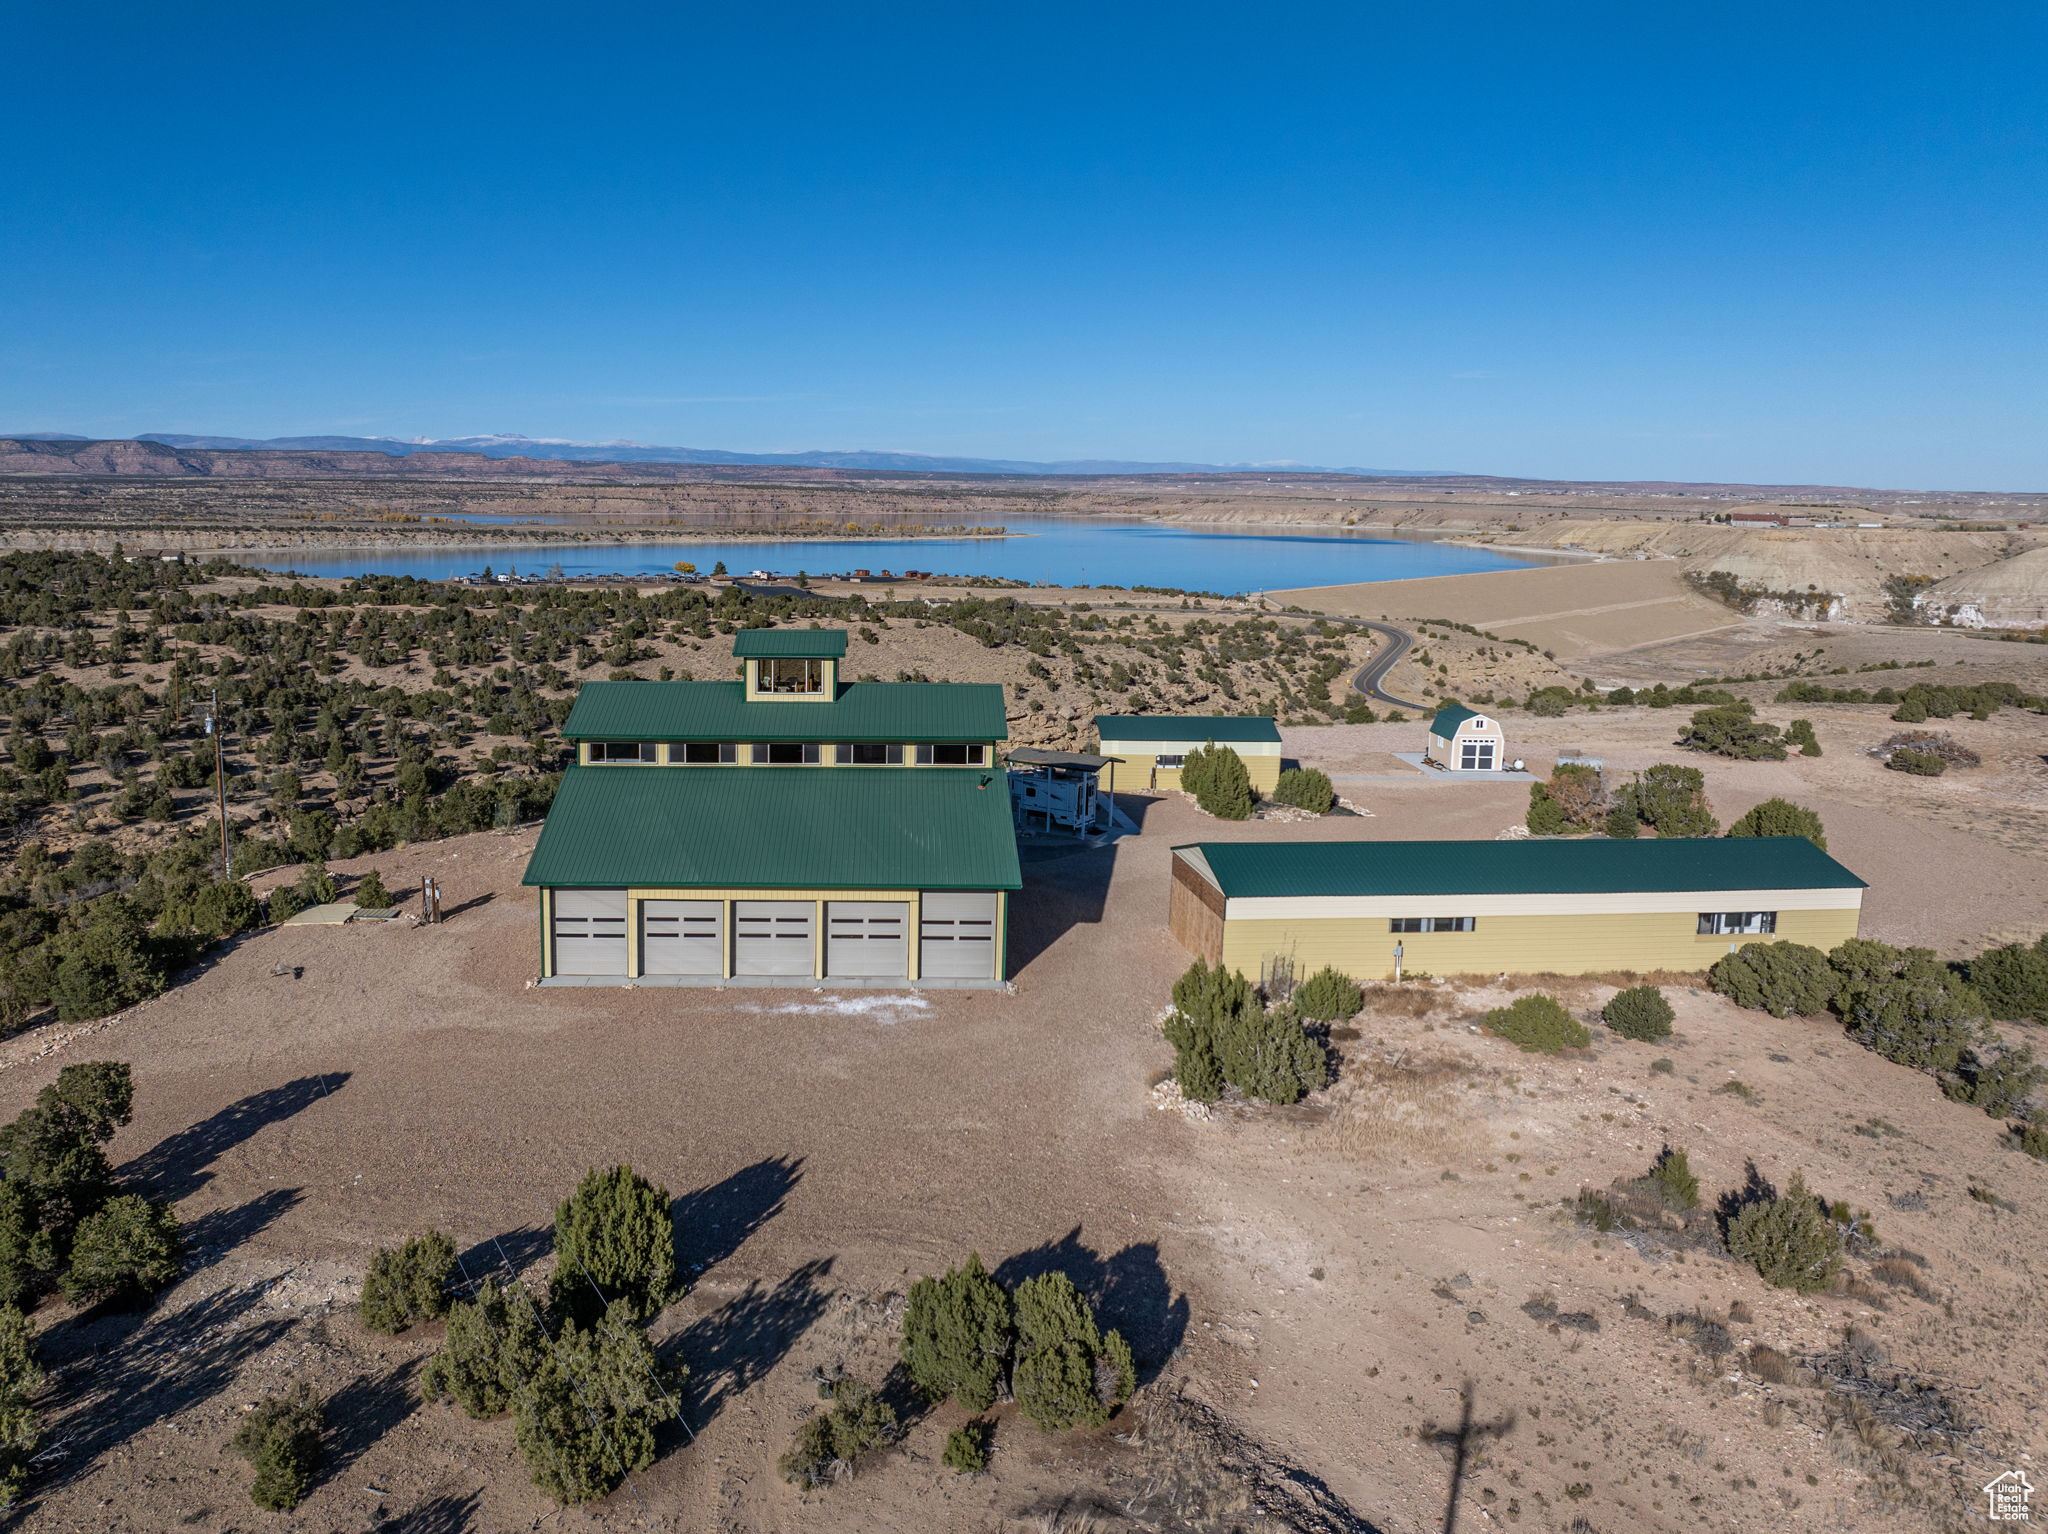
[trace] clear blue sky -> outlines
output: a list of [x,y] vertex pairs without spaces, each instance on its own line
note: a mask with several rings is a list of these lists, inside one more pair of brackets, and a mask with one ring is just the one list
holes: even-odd
[[0,212],[0,429],[448,436],[493,431],[757,450],[872,447],[1004,457],[1277,460],[1545,475],[2048,489],[2048,14],[2038,0],[1957,5],[1097,4],[468,5],[28,4],[15,6],[0,128],[10,172]]

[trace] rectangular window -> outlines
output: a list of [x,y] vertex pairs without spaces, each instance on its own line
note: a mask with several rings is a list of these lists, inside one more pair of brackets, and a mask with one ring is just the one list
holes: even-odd
[[752,760],[755,765],[805,765],[818,763],[821,758],[819,744],[812,742],[758,742],[753,745]]
[[1155,756],[1155,767],[1163,769],[1179,769],[1184,765],[1185,755],[1181,753],[1168,753]]
[[947,743],[919,744],[916,748],[916,762],[921,765],[966,766],[982,766],[986,764],[986,746],[979,744]]
[[1460,744],[1460,769],[1489,771],[1494,769],[1494,744],[1489,741],[1467,741]]
[[852,742],[838,744],[837,759],[839,763],[851,765],[900,765],[903,761],[904,746],[897,743]]
[[657,759],[657,751],[654,743],[632,742],[590,742],[589,747],[589,760],[593,763],[654,763]]
[[737,761],[737,744],[730,742],[687,741],[669,743],[669,760],[671,764],[729,764]]
[[1699,913],[1697,931],[1699,935],[1775,934],[1777,912],[1758,912]]
[[823,693],[824,662],[817,658],[776,658],[756,660],[756,691],[761,693],[795,695]]
[[1469,916],[1456,917],[1448,916],[1429,917],[1391,918],[1389,930],[1396,933],[1469,932],[1475,930],[1476,919]]

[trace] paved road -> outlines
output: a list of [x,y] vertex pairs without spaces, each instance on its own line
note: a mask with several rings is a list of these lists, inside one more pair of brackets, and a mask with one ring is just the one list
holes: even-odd
[[1414,646],[1414,638],[1408,632],[1385,623],[1356,619],[1329,618],[1330,622],[1344,622],[1373,631],[1388,640],[1387,646],[1354,675],[1351,686],[1366,698],[1423,713],[1429,712],[1427,705],[1398,697],[1383,690],[1381,683],[1388,673]]

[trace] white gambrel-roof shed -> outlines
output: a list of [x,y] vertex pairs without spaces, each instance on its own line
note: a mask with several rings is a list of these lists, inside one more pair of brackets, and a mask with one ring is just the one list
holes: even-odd
[[1441,708],[1432,719],[1429,730],[1427,756],[1452,771],[1497,771],[1504,766],[1505,745],[1502,727],[1496,718],[1453,704]]

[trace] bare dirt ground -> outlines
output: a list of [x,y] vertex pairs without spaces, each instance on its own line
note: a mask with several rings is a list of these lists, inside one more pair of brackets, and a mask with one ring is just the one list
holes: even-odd
[[[1782,796],[1819,811],[1828,830],[1830,852],[1868,882],[1863,933],[1893,943],[1923,943],[1954,955],[2048,928],[2048,764],[2039,716],[2008,709],[1983,722],[1963,717],[1928,724],[1978,751],[1985,765],[1927,780],[1888,770],[1867,751],[1904,727],[1890,720],[1887,706],[1788,704],[1762,707],[1762,717],[1781,724],[1791,717],[1812,718],[1825,755],[1777,762],[1736,762],[1682,750],[1671,744],[1692,710],[1621,707],[1545,720],[1516,712],[1505,717],[1506,757],[1523,757],[1532,771],[1547,775],[1559,751],[1568,750],[1600,759],[1612,780],[1663,761],[1702,769],[1714,809],[1725,826],[1765,798]],[[1421,750],[1422,725],[1415,723],[1288,728],[1282,732],[1287,752],[1330,773],[1339,791],[1373,811],[1378,837],[1488,837],[1524,821],[1528,788],[1418,779],[1416,786],[1346,781],[1384,773],[1385,752]],[[1942,870],[1939,900],[1928,899],[1929,870]]]
[[[43,1027],[0,1045],[0,1113],[17,1113],[65,1062],[118,1057],[135,1065],[138,1113],[114,1149],[149,1192],[178,1200],[196,1252],[184,1282],[143,1316],[45,1317],[51,1444],[19,1526],[39,1530],[713,1529],[724,1530],[1437,1530],[1452,1491],[1461,1412],[1469,1411],[1459,1502],[1468,1529],[1892,1529],[1956,1527],[1976,1488],[2036,1446],[2043,1169],[2001,1145],[2000,1126],[1815,1020],[1774,1021],[1677,986],[1678,1038],[1650,1047],[1599,1034],[1591,1052],[1552,1061],[1524,1055],[1468,1026],[1499,994],[1447,985],[1381,993],[1340,1040],[1339,1085],[1299,1108],[1188,1118],[1147,1095],[1171,1060],[1153,1021],[1185,959],[1164,930],[1167,848],[1193,838],[1488,836],[1519,819],[1527,794],[1513,785],[1364,790],[1371,817],[1288,824],[1212,822],[1180,800],[1129,801],[1145,832],[1106,848],[1033,848],[1012,934],[1015,995],[525,989],[537,948],[530,896],[516,886],[531,831],[426,844],[370,858],[395,890],[437,873],[455,912],[445,927],[274,928],[243,940],[163,998],[98,1024]],[[510,1427],[419,1404],[413,1379],[439,1328],[393,1340],[366,1334],[349,1307],[371,1249],[431,1224],[454,1233],[469,1272],[546,1266],[550,1211],[587,1167],[623,1159],[675,1192],[693,1291],[656,1325],[665,1350],[693,1371],[660,1461],[600,1506],[552,1515],[513,1452]],[[973,1248],[1012,1274],[1064,1267],[1135,1341],[1146,1387],[1106,1433],[1048,1439],[1003,1410],[993,1474],[961,1479],[936,1464],[950,1407],[853,1482],[804,1496],[773,1471],[821,1366],[883,1374],[902,1290]],[[1866,803],[1827,723],[1819,763],[1708,765],[1720,814],[1789,787],[1826,816],[1833,851],[1872,882],[1869,935],[1948,946],[2048,924],[2048,864],[1895,805]],[[1746,1162],[1873,1210],[1891,1259],[1839,1293],[1801,1300],[1706,1252],[1589,1233],[1556,1209],[1580,1187],[1639,1173],[1664,1142],[1688,1147],[1710,1194],[1740,1184]],[[246,1406],[299,1377],[334,1395],[335,1467],[296,1515],[256,1515],[224,1441]],[[1937,1453],[1856,1418],[1797,1361],[1835,1354],[1851,1321],[1864,1351],[1951,1399],[1971,1426]],[[1567,744],[1657,760],[1671,715],[1540,721]],[[1299,731],[1291,747],[1330,770],[1411,743],[1412,725]],[[1573,981],[1555,988],[1583,1012],[1610,988]]]
[[1697,594],[1682,581],[1680,566],[1671,560],[1625,560],[1272,592],[1264,593],[1273,602],[1338,615],[1399,619],[1447,618],[1530,643],[1568,662],[1599,653],[1737,627],[1741,616]]

